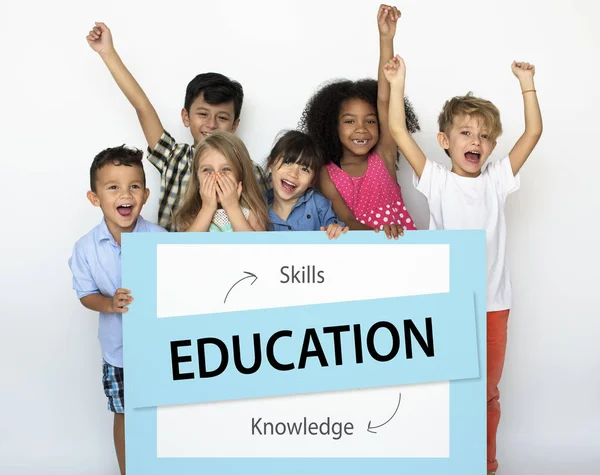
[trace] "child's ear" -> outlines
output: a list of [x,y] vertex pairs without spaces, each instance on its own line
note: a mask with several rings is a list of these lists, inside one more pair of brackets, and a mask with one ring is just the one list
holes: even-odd
[[150,190],[147,188],[145,188],[144,193],[143,203],[141,204],[145,205],[148,199],[150,194]]
[[190,126],[189,117],[189,115],[186,109],[184,108],[182,108],[181,113],[182,121],[184,125],[186,128]]
[[239,119],[235,120],[232,126],[231,131],[233,134],[236,131],[239,125],[240,119],[238,118]]
[[443,132],[439,132],[437,135],[437,139],[439,144],[443,149],[448,150],[449,148],[449,141],[447,135]]
[[497,144],[497,143],[498,142],[494,141],[491,148],[490,152],[490,156],[491,154],[495,148]]
[[87,197],[90,202],[95,206],[98,207],[100,206],[100,202],[96,194],[92,191],[88,191],[87,193]]

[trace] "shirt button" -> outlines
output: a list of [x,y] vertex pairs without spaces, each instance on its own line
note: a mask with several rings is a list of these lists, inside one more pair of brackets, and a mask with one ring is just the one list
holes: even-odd
[[311,219],[311,215],[309,213],[307,216],[307,219]]
[[289,226],[287,226],[290,231],[292,229],[292,227],[288,225]]
[[334,223],[337,224],[338,224],[338,220],[334,220]]

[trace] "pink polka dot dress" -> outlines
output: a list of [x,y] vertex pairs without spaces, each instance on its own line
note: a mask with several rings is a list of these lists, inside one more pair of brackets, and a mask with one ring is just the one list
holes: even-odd
[[404,230],[416,230],[414,223],[403,202],[401,188],[398,184],[390,175],[383,161],[377,153],[371,152],[368,157],[368,164],[366,172],[361,177],[353,177],[349,175],[334,163],[329,163],[326,167],[330,177],[343,199],[358,221],[372,228],[378,227],[382,229],[385,224],[396,224],[402,226]]

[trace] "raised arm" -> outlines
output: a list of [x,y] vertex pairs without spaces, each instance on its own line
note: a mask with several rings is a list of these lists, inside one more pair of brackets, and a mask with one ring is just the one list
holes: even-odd
[[405,86],[406,68],[403,59],[397,55],[384,66],[384,74],[391,87],[389,107],[389,125],[391,134],[396,143],[419,178],[420,178],[426,163],[426,158],[422,151],[413,138],[406,126],[406,119],[404,95],[405,95]]
[[537,144],[541,136],[543,128],[542,119],[534,84],[535,67],[529,63],[513,62],[511,67],[513,72],[519,81],[524,101],[525,129],[524,132],[508,155],[514,176],[516,175],[527,159]]
[[324,196],[331,201],[334,211],[338,218],[348,226],[350,230],[371,230],[371,228],[359,222],[354,216],[352,212],[348,207],[330,178],[327,170],[324,166],[320,172],[319,183],[319,189]]
[[378,69],[378,95],[377,100],[380,135],[376,148],[377,153],[383,159],[390,174],[396,182],[397,178],[396,170],[397,146],[390,132],[389,127],[388,113],[390,96],[390,84],[386,79],[384,73],[383,68],[393,57],[394,53],[393,42],[396,31],[396,24],[401,15],[397,8],[387,5],[380,5],[378,12],[378,22],[380,49],[380,53]]
[[106,65],[118,86],[136,111],[137,115],[148,145],[152,149],[155,147],[163,133],[163,127],[155,110],[143,90],[121,60],[114,47],[111,32],[109,28],[103,23],[97,21],[94,27],[86,38],[91,48],[98,53]]

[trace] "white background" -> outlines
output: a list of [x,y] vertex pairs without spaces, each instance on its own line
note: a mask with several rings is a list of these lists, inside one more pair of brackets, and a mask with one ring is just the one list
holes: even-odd
[[[76,301],[67,264],[74,241],[98,223],[101,214],[85,200],[89,166],[94,155],[104,148],[124,143],[145,146],[134,112],[118,90],[99,58],[88,46],[84,37],[96,19],[111,26],[120,55],[149,95],[167,128],[181,141],[190,137],[178,119],[187,82],[200,71],[220,71],[241,81],[247,93],[239,132],[256,161],[263,161],[280,129],[295,127],[307,98],[321,82],[336,77],[376,77],[377,51],[376,1],[171,1],[87,2],[59,0],[3,3],[0,42],[2,65],[0,103],[2,233],[0,361],[2,372],[0,399],[0,474],[117,474],[112,441],[112,417],[106,410],[102,390],[96,316]],[[435,141],[437,115],[445,99],[471,90],[500,106],[505,130],[494,153],[495,159],[508,152],[522,131],[522,97],[509,65],[514,59],[534,62],[545,127],[543,138],[522,172],[522,188],[508,202],[509,259],[515,288],[506,367],[501,385],[503,413],[498,442],[501,473],[519,474],[591,473],[600,464],[600,353],[598,219],[600,208],[597,194],[600,166],[596,145],[599,101],[598,66],[600,4],[591,1],[507,0],[500,2],[473,0],[411,0],[398,5],[404,12],[395,44],[408,63],[408,93],[420,117],[422,130],[415,138],[431,158],[446,160]],[[426,202],[411,188],[408,166],[403,162],[399,174],[408,207],[420,228],[427,224]],[[144,215],[155,219],[159,177],[147,165],[151,198]]]

